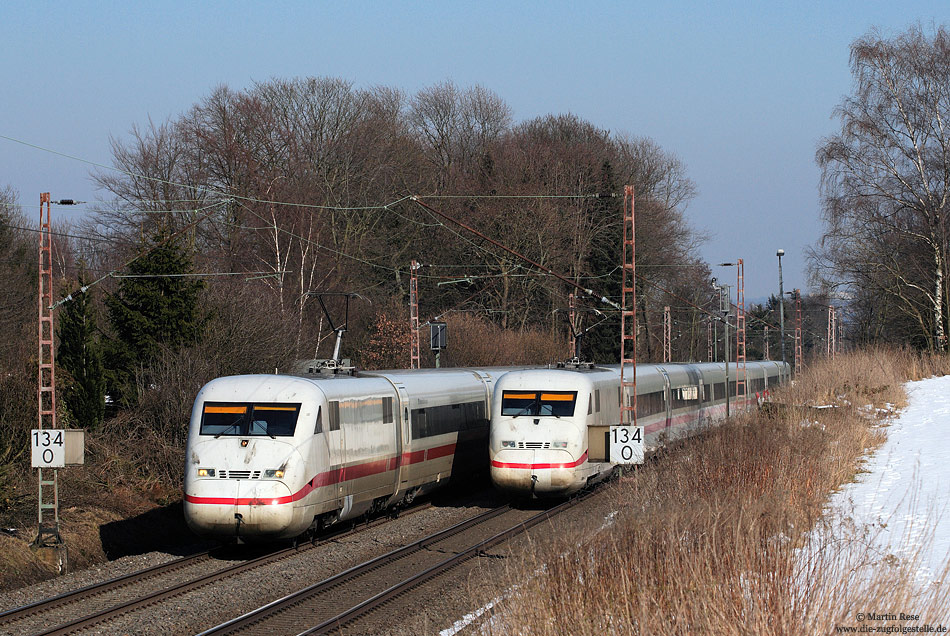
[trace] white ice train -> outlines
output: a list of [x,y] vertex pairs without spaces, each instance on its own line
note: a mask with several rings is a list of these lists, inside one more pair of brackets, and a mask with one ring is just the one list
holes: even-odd
[[452,476],[487,468],[488,414],[494,382],[509,369],[458,369],[360,373],[357,377],[342,375],[249,375],[217,378],[204,386],[197,395],[190,422],[184,481],[184,512],[189,527],[197,534],[221,539],[266,540],[295,537],[310,529],[403,503],[446,482]]
[[[498,380],[492,403],[489,447],[492,482],[500,489],[522,495],[545,496],[568,495],[610,475],[616,464],[608,460],[607,427],[620,421],[620,366],[576,365],[572,367],[511,371]],[[704,424],[723,418],[726,413],[726,368],[722,363],[637,365],[637,423],[645,428],[644,447],[648,452],[668,440],[687,435]],[[746,363],[747,379],[745,397],[736,398],[736,366],[730,367],[730,405],[733,413],[743,410],[768,396],[773,387],[789,378],[790,367],[780,362],[764,361]]]

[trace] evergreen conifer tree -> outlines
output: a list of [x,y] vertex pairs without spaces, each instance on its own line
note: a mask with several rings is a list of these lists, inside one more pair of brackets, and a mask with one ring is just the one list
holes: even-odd
[[159,235],[152,239],[153,248],[130,264],[127,272],[134,277],[120,279],[118,292],[107,300],[110,322],[116,336],[108,348],[109,367],[109,390],[121,405],[127,406],[136,403],[135,382],[136,369],[145,370],[154,359],[162,346],[176,349],[199,340],[207,323],[207,317],[202,315],[199,309],[199,297],[204,288],[203,281],[180,275],[190,273],[192,265],[189,255],[173,240],[163,244],[164,237]]
[[[65,303],[59,317],[58,329],[59,341],[57,364],[68,373],[69,377],[64,387],[64,402],[73,422],[83,428],[92,429],[100,425],[104,417],[105,401],[105,375],[102,349],[97,333],[97,326],[93,300],[88,292],[76,294],[70,302]],[[80,287],[85,286],[87,282],[84,268],[80,265],[78,281]]]
[[[618,303],[621,290],[621,272],[618,267],[621,255],[622,240],[621,235],[623,213],[622,206],[623,199],[611,196],[620,190],[616,182],[612,165],[609,160],[604,160],[601,168],[600,183],[601,197],[594,202],[594,216],[599,235],[588,258],[588,264],[596,292],[615,299]],[[610,317],[587,333],[580,342],[580,358],[603,364],[615,364],[620,362],[620,319],[616,312],[607,312]],[[585,318],[587,325],[601,320],[601,316],[591,315]]]

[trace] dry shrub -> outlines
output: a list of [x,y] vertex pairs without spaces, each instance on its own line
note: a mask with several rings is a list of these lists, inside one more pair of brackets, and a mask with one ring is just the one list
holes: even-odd
[[786,392],[788,402],[803,404],[830,404],[862,406],[873,403],[879,406],[889,404],[899,408],[905,406],[905,396],[902,386],[904,382],[940,375],[950,374],[950,357],[931,353],[921,353],[905,348],[874,347],[856,351],[832,360],[820,358],[807,367],[807,372],[801,373]]
[[[367,369],[387,369],[404,368],[409,367],[411,334],[406,307],[396,298],[391,298],[376,314],[369,331],[368,343],[360,349],[360,365]],[[428,336],[420,334],[423,341]]]
[[126,511],[133,507],[135,501],[140,506],[169,503],[180,497],[184,459],[184,440],[173,442],[134,413],[129,412],[108,420],[100,434],[86,438],[88,469],[83,477],[86,482],[120,495],[127,492],[129,500],[126,505],[117,506]]
[[24,495],[19,472],[21,467],[29,458],[29,439],[30,429],[36,426],[37,413],[36,392],[36,370],[35,361],[32,365],[24,364],[20,368],[8,373],[0,373],[0,520],[5,523],[6,514],[14,508]]
[[938,371],[940,360],[915,362],[910,354],[878,351],[842,356],[836,362],[817,363],[802,373],[794,385],[779,392],[775,400],[795,407],[742,416],[662,452],[611,488],[618,514],[614,523],[578,548],[574,536],[551,541],[520,565],[514,577],[523,583],[500,594],[507,597],[490,624],[491,633],[552,634],[677,633],[755,634],[764,633],[830,633],[836,625],[859,624],[853,616],[869,607],[913,610],[924,621],[939,622],[950,605],[950,581],[946,577],[923,598],[913,580],[914,558],[871,573],[858,585],[852,571],[840,565],[842,552],[870,550],[865,542],[843,540],[840,534],[824,534],[815,549],[813,529],[831,492],[854,476],[862,456],[883,439],[877,421],[859,408],[813,409],[804,405],[832,401],[883,408],[886,403],[903,404],[902,373]]
[[560,336],[536,329],[526,329],[521,331],[505,330],[490,322],[469,313],[451,313],[446,316],[448,349],[442,354],[442,365],[466,367],[481,366],[507,366],[551,363],[567,358],[567,345]]

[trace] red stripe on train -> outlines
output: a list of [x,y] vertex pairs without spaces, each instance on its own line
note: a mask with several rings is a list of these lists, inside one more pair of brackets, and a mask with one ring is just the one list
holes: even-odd
[[573,468],[587,461],[588,453],[586,450],[583,455],[578,460],[573,462],[557,463],[539,463],[535,464],[525,463],[515,463],[501,462],[494,460],[491,461],[491,466],[497,468],[533,469]]
[[454,443],[428,449],[404,453],[399,457],[393,457],[332,469],[316,475],[302,488],[292,495],[269,498],[253,497],[247,498],[201,497],[185,494],[184,501],[195,504],[230,505],[277,505],[290,503],[300,500],[317,488],[331,485],[395,470],[401,465],[407,465],[454,455],[456,447]]

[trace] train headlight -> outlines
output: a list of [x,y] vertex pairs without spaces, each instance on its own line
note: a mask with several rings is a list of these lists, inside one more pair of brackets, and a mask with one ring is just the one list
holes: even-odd
[[501,443],[501,447],[504,448],[514,448],[517,446],[516,445],[515,441],[511,441],[503,440]]
[[555,441],[553,442],[552,443],[552,448],[556,448],[565,449],[569,446],[567,441]]
[[279,469],[269,469],[264,472],[265,477],[270,478],[283,478],[284,474],[284,471]]
[[197,473],[197,477],[215,477],[215,469],[211,468],[198,468]]

